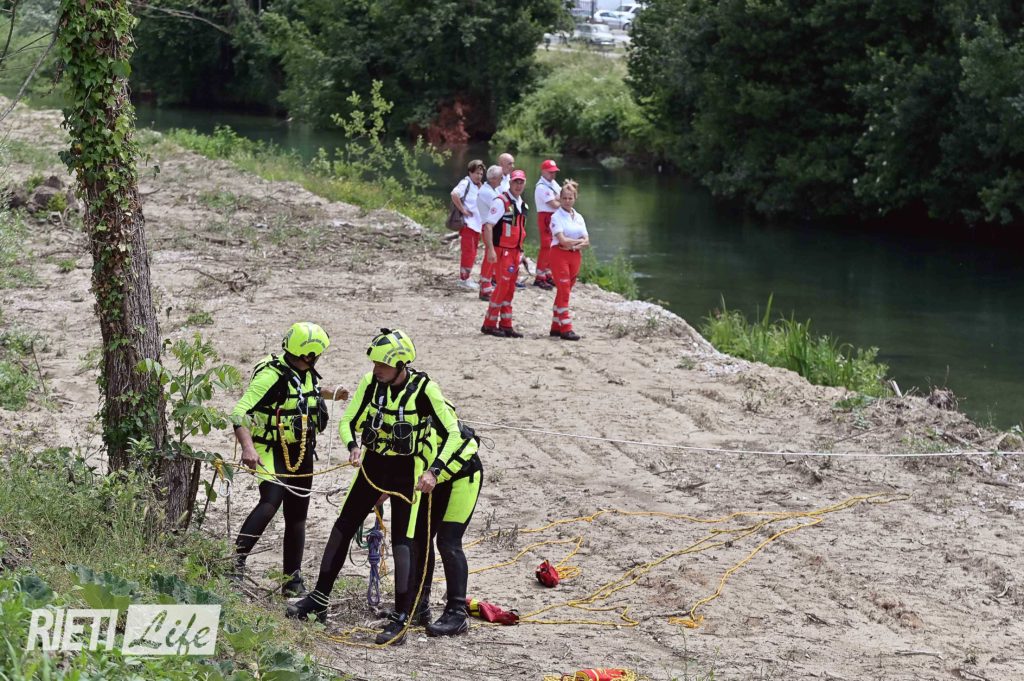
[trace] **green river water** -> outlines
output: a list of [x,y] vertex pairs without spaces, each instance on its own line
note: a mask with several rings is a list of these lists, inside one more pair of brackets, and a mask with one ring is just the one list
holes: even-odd
[[[877,346],[902,390],[944,385],[955,392],[964,411],[980,421],[1005,428],[1024,421],[1024,363],[1016,352],[1024,346],[1024,281],[1021,277],[1021,254],[1012,249],[966,243],[818,225],[772,224],[743,216],[713,201],[706,191],[683,178],[634,169],[608,170],[592,159],[559,157],[560,179],[572,177],[582,184],[577,209],[585,216],[596,253],[602,260],[624,251],[634,262],[642,297],[659,301],[697,327],[724,296],[727,306],[755,315],[773,293],[776,312],[814,321],[811,329],[857,346]],[[309,157],[321,146],[330,150],[341,141],[337,133],[288,124],[273,118],[233,114],[140,108],[139,125],[161,130],[179,126],[210,133],[216,125],[229,125],[242,135],[273,142]],[[455,149],[445,167],[431,171],[438,183],[432,194],[445,199],[471,157],[490,161],[486,147]],[[530,198],[541,158],[517,155],[517,166],[527,171]]]

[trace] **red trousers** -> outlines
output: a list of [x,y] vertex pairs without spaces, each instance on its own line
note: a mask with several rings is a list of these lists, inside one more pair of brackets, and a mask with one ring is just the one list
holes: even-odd
[[563,334],[573,330],[569,306],[571,291],[577,279],[581,263],[581,252],[564,250],[558,247],[553,247],[550,252],[550,262],[556,288],[556,294],[554,302],[551,330]]
[[497,281],[495,288],[491,294],[483,325],[489,327],[512,328],[512,301],[516,290],[515,286],[517,278],[521,254],[521,249],[503,249],[496,249],[498,259],[494,267],[494,271]]
[[[480,244],[481,234],[465,226],[460,231],[461,250],[460,265],[460,278],[466,280],[470,278]],[[481,265],[480,278],[480,290],[482,294],[488,294],[493,290],[492,277],[492,266],[485,257]]]
[[541,280],[550,279],[552,275],[550,260],[552,249],[551,244],[552,236],[550,228],[550,224],[553,213],[547,212],[538,212],[537,216],[539,240],[539,246],[536,264],[535,278]]
[[480,240],[480,233],[473,230],[467,226],[463,226],[460,232],[461,249],[460,268],[460,279],[467,280],[470,278],[477,254]]

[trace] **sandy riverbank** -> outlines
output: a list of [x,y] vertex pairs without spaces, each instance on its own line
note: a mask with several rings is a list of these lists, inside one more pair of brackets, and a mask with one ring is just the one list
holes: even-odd
[[[913,397],[882,400],[849,412],[834,407],[845,391],[812,386],[790,372],[733,359],[716,353],[687,322],[662,309],[582,285],[574,297],[575,326],[585,340],[574,344],[547,337],[552,295],[530,287],[515,297],[516,320],[527,337],[517,341],[481,336],[482,302],[454,286],[457,252],[397,214],[326,202],[291,183],[271,183],[157,141],[142,175],[155,296],[164,335],[174,338],[200,331],[242,372],[279,343],[283,331],[294,319],[316,320],[331,332],[333,345],[319,367],[327,379],[354,385],[367,366],[364,344],[380,326],[400,327],[416,338],[420,368],[437,380],[465,419],[615,439],[774,452],[770,455],[714,453],[589,440],[479,426],[492,446],[483,451],[486,483],[468,540],[497,529],[530,528],[607,509],[663,512],[711,519],[737,512],[809,512],[858,496],[885,493],[891,504],[857,504],[774,541],[729,579],[720,597],[699,610],[704,624],[693,630],[667,622],[715,591],[722,574],[773,533],[767,529],[709,550],[672,557],[595,606],[627,606],[638,627],[623,627],[615,612],[557,608],[541,616],[553,620],[592,620],[601,624],[524,624],[515,628],[475,626],[467,637],[438,641],[417,634],[401,649],[372,652],[325,643],[321,654],[336,667],[373,679],[430,678],[530,678],[592,666],[631,666],[655,679],[694,678],[713,670],[717,679],[1016,679],[1024,672],[1024,585],[1020,527],[1024,516],[1024,481],[1018,457],[902,458],[805,458],[788,451],[897,453],[992,448],[998,435]],[[49,341],[39,360],[57,410],[0,413],[0,438],[97,450],[95,369],[86,360],[100,345],[89,286],[91,260],[80,232],[41,223],[31,241],[38,286],[0,291],[5,322],[41,332]],[[469,549],[471,569],[509,560],[529,544],[549,538],[569,541],[533,550],[515,564],[471,576],[470,593],[525,613],[586,596],[639,565],[695,543],[709,527],[673,518],[610,515],[533,534],[516,533]],[[59,113],[21,110],[10,119],[12,140],[53,151],[51,170],[61,175]],[[337,591],[329,632],[369,621],[361,593],[366,568],[346,565],[349,588]],[[314,575],[336,509],[320,494],[312,505],[304,571]],[[541,559],[562,560],[580,535],[583,547],[570,562],[583,572],[553,591],[540,588],[532,572]],[[233,524],[254,499],[255,484],[247,480],[235,487]],[[338,489],[351,474],[346,469],[317,478],[317,489]],[[277,548],[252,559],[264,571],[279,566]],[[321,448],[321,468],[342,454],[332,441]],[[279,519],[259,546],[280,546]],[[207,526],[224,531],[224,507],[219,504]],[[207,442],[228,454],[232,443],[225,432]],[[28,163],[14,163],[9,173],[22,179],[34,171]],[[207,311],[213,324],[196,329],[185,324]],[[62,274],[56,261],[77,258],[78,268]]]

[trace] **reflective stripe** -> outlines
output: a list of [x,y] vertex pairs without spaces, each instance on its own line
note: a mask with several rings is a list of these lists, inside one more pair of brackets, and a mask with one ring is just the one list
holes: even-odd
[[568,307],[553,307],[553,310],[555,314],[561,313],[568,312],[570,308]]

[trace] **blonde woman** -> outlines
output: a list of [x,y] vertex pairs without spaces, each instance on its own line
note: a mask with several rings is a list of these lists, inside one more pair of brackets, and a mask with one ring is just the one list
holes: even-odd
[[550,267],[555,283],[556,291],[550,335],[559,337],[564,340],[578,341],[581,337],[573,330],[569,305],[571,291],[577,279],[581,262],[581,251],[590,245],[589,237],[583,216],[574,209],[578,193],[578,183],[572,180],[567,180],[560,190],[559,200],[560,206],[552,216],[550,226],[552,236],[550,258]]

